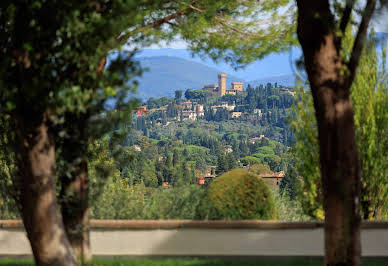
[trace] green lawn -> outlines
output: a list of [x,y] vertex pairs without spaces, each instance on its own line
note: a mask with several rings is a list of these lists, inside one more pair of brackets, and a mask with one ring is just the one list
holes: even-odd
[[[112,259],[110,260],[96,260],[89,264],[86,265],[91,266],[315,266],[322,265],[322,261],[315,259],[295,259],[287,260],[281,259],[277,261],[273,259],[269,260],[261,259],[257,261],[246,261],[238,260],[234,261],[220,260],[192,259],[133,259],[129,260],[123,259]],[[31,260],[18,260],[0,259],[0,266],[32,266],[33,264]],[[388,265],[387,261],[376,262],[364,262],[361,266],[383,266]]]

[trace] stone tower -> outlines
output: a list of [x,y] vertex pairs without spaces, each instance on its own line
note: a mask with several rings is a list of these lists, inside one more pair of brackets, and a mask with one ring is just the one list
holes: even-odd
[[226,80],[227,74],[223,73],[219,74],[218,75],[219,86],[218,89],[218,96],[224,96],[226,93]]
[[243,83],[241,82],[232,82],[231,85],[232,85],[232,89],[238,91],[243,91]]

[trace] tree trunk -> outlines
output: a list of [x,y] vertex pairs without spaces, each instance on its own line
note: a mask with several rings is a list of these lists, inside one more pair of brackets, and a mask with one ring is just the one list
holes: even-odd
[[[55,173],[55,148],[54,141],[47,125],[47,114],[38,116],[24,114],[16,119],[18,124],[17,131],[19,146],[19,158],[18,166],[20,173],[20,198],[22,209],[22,215],[24,224],[33,252],[36,265],[43,266],[75,266],[76,262],[72,254],[72,250],[65,233],[61,215],[59,211],[56,196]],[[33,120],[34,117],[40,117],[39,121]]]
[[321,174],[323,187],[325,218],[325,265],[360,265],[360,255],[361,251],[360,236],[360,169],[355,137],[355,131],[352,104],[350,98],[350,84],[346,80],[344,72],[345,67],[340,57],[334,33],[334,20],[330,10],[328,1],[298,0],[298,23],[297,34],[303,50],[305,65],[314,101],[315,113],[318,125],[318,132],[320,148],[320,156]]
[[67,166],[66,170],[69,176],[62,172],[59,181],[61,185],[60,199],[62,210],[62,216],[68,238],[73,249],[74,254],[79,260],[84,261],[90,260],[92,256],[90,248],[89,209],[89,182],[87,156],[88,143],[88,139],[85,128],[86,120],[81,116],[67,114],[66,119],[66,123],[65,127],[67,131],[67,135],[62,144],[62,158]]
[[61,197],[62,201],[62,212],[63,220],[68,238],[71,244],[75,256],[82,261],[86,261],[92,258],[90,247],[90,242],[89,215],[88,182],[88,173],[86,160],[82,160],[75,168],[76,168],[72,175],[72,178],[68,178],[62,179],[62,189],[63,193]]

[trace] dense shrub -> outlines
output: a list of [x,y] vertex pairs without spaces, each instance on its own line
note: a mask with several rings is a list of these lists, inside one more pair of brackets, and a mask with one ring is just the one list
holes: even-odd
[[[236,220],[243,219],[273,219],[276,215],[274,202],[269,189],[263,181],[255,175],[244,170],[237,169],[228,172],[222,175],[218,178],[210,185],[207,196],[207,202],[203,201],[202,208],[207,210],[206,217],[202,217],[200,218],[219,219],[232,219]],[[203,211],[201,216],[204,216]]]
[[108,179],[99,196],[92,200],[91,216],[95,219],[195,219],[197,216],[196,212],[197,208],[205,194],[205,190],[196,185],[187,185],[179,187],[171,187],[166,190],[162,188],[146,188],[143,183],[132,186],[128,184],[129,180],[118,177],[114,177]]
[[107,180],[107,182],[103,188],[100,195],[96,195],[96,197],[91,199],[91,217],[94,219],[144,219],[143,211],[146,203],[147,197],[151,189],[146,188],[143,183],[132,186],[128,185],[128,180],[116,176]]
[[171,188],[167,190],[159,189],[155,190],[155,191],[150,199],[146,204],[144,209],[143,216],[144,219],[195,219],[197,216],[197,207],[200,203],[202,199],[205,194],[205,190],[197,185],[187,185],[185,186]]

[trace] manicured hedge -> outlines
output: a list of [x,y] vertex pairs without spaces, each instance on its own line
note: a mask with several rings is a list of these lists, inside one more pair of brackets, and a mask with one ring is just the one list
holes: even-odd
[[272,219],[276,216],[275,205],[268,187],[258,176],[241,169],[235,169],[224,174],[211,183],[207,195],[207,203],[208,211],[207,218],[212,219]]

